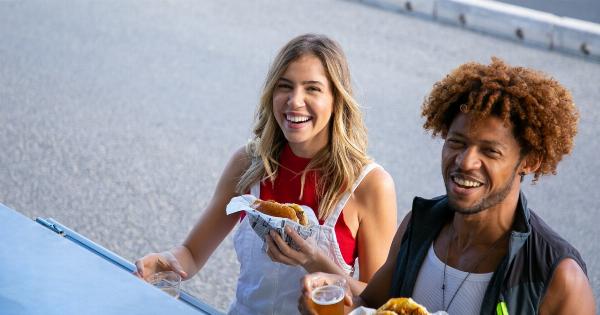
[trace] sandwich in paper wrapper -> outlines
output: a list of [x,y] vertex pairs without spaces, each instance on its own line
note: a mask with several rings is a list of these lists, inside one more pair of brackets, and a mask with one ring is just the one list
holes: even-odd
[[[293,204],[282,204],[271,201],[264,201],[251,195],[244,195],[232,198],[226,208],[227,215],[241,211],[245,211],[251,225],[253,229],[260,238],[265,242],[265,235],[274,229],[290,247],[298,250],[297,245],[293,243],[291,237],[286,234],[284,228],[288,226],[297,232],[303,239],[307,239],[315,233],[315,227],[318,226],[318,221],[313,211],[310,207]],[[266,249],[264,245],[262,249]]]

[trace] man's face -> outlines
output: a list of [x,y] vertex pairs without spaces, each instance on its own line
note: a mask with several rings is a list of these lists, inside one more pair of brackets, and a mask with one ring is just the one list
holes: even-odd
[[442,152],[442,173],[450,206],[457,212],[464,214],[474,214],[499,204],[512,192],[518,193],[520,177],[516,176],[521,165],[520,146],[514,137],[510,126],[505,126],[500,118],[493,116],[488,117],[479,121],[473,121],[469,114],[459,113],[452,122],[445,140]]

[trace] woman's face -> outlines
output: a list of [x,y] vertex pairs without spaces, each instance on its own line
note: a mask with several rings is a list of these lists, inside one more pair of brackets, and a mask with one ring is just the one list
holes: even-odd
[[321,149],[326,146],[329,140],[329,125],[333,109],[333,96],[331,84],[321,61],[313,55],[304,55],[291,63],[276,84],[273,95],[273,111],[277,122],[294,153],[299,156],[308,158],[312,157]]

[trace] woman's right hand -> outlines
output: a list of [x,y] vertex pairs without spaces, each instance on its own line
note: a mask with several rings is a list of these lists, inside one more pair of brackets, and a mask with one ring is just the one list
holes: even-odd
[[173,271],[179,274],[183,279],[187,279],[187,273],[183,269],[181,265],[175,256],[169,251],[158,253],[151,253],[135,261],[136,271],[133,273],[138,277],[143,279],[152,274],[163,271]]

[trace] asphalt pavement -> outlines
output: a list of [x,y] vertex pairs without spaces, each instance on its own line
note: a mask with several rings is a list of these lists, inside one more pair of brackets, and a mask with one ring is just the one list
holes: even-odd
[[[181,242],[206,205],[229,155],[249,139],[254,112],[269,63],[282,45],[296,35],[308,32],[324,33],[338,40],[348,55],[357,97],[363,107],[369,132],[369,153],[393,175],[397,187],[399,218],[403,217],[415,196],[432,197],[445,193],[440,174],[440,141],[423,132],[419,106],[434,83],[459,64],[469,61],[489,62],[491,56],[499,56],[511,64],[532,67],[551,74],[571,90],[581,115],[574,153],[562,161],[555,176],[543,177],[537,185],[525,184],[530,206],[584,255],[597,302],[600,302],[600,246],[598,231],[600,202],[596,197],[600,183],[600,144],[598,140],[600,63],[470,31],[429,20],[391,12],[349,1],[290,0],[224,1],[31,1],[5,0],[0,5],[0,202],[30,217],[51,217],[131,261],[147,252],[164,250]],[[184,286],[201,299],[224,311],[233,297],[239,266],[229,237],[216,251],[203,270]]]

